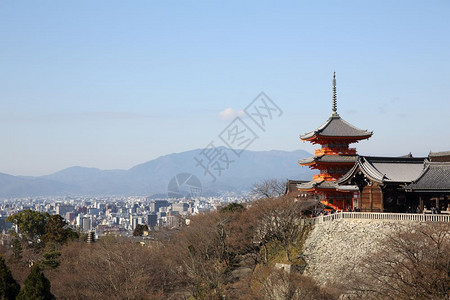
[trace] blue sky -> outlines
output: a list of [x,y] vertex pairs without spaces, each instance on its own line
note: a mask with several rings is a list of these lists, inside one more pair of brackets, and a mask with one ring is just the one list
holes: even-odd
[[226,113],[237,114],[263,90],[284,111],[283,115],[269,124],[268,129],[248,148],[252,150],[313,150],[314,146],[300,142],[298,136],[319,126],[331,113],[331,84],[333,70],[337,75],[338,111],[345,120],[361,128],[375,131],[372,138],[356,145],[362,155],[400,155],[411,152],[416,155],[426,155],[430,151],[450,150],[450,38],[450,1],[149,1],[1,1],[0,6],[0,140],[0,172],[16,175],[44,175],[75,165],[108,169],[126,169],[162,155],[205,147],[231,122]]

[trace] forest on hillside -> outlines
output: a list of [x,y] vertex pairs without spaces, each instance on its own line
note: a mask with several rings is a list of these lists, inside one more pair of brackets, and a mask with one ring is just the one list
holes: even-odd
[[230,204],[215,212],[193,216],[189,224],[175,230],[162,230],[151,232],[148,239],[110,236],[104,236],[94,243],[88,244],[85,236],[69,229],[61,217],[26,211],[10,217],[21,229],[21,235],[14,236],[10,247],[3,246],[0,250],[0,299],[256,299],[337,299],[343,295],[350,299],[448,299],[450,291],[450,228],[448,224],[435,224],[413,232],[398,232],[391,236],[386,236],[385,251],[380,251],[365,259],[361,266],[362,271],[346,278],[334,286],[320,286],[311,278],[301,274],[308,263],[302,254],[303,244],[311,228],[306,221],[317,204],[316,200],[296,201],[287,197],[268,193],[264,197],[245,206],[237,203]]

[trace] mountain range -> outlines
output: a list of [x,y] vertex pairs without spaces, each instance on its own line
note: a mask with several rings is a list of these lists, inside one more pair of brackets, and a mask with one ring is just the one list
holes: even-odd
[[[297,160],[312,155],[304,150],[286,151],[273,150],[269,151],[244,151],[238,156],[230,149],[223,147],[219,147],[217,152],[209,152],[204,149],[199,149],[166,155],[135,166],[127,170],[103,170],[95,168],[71,167],[49,175],[36,177],[14,176],[0,173],[0,198],[70,195],[121,195],[166,196],[168,189],[168,184],[177,174],[184,173],[192,174],[198,178],[202,186],[202,195],[216,195],[228,192],[242,192],[249,191],[253,184],[269,178],[309,180],[314,172],[298,165]],[[208,165],[208,159],[216,158],[209,166],[209,173],[197,162],[201,161],[204,166]]]

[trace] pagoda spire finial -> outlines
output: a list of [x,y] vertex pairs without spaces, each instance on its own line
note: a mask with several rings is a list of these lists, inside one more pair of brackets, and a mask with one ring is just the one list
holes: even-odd
[[333,90],[332,107],[332,116],[339,116],[337,112],[337,104],[336,87],[336,81],[335,72],[333,72]]

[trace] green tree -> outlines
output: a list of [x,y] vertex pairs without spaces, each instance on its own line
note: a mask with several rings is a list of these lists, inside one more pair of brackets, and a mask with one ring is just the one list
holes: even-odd
[[42,236],[42,240],[47,243],[53,243],[61,245],[65,243],[78,237],[77,232],[68,227],[67,222],[59,215],[50,215],[47,219],[44,229],[44,235]]
[[43,258],[41,262],[44,268],[52,269],[56,269],[60,264],[59,259],[61,255],[61,252],[57,251],[51,251],[43,254]]
[[22,240],[29,243],[33,248],[42,243],[51,243],[61,245],[71,240],[78,238],[77,232],[68,227],[68,225],[62,217],[58,215],[50,215],[47,213],[41,213],[37,211],[28,210],[24,210],[20,212],[8,217],[7,221],[16,224],[19,228]]
[[220,210],[220,212],[241,212],[245,210],[245,208],[242,204],[236,203],[231,203],[226,206],[222,207]]
[[54,295],[51,292],[51,287],[50,282],[45,276],[42,272],[39,266],[36,264],[31,268],[31,272],[25,280],[23,289],[21,290],[16,299],[19,300],[28,300],[32,299],[37,300],[51,300],[55,299]]
[[149,229],[147,225],[137,224],[137,225],[133,232],[133,236],[142,236],[144,232],[144,231],[148,231]]
[[22,254],[23,250],[22,245],[19,238],[15,237],[12,241],[11,245],[12,249],[12,255],[15,260],[19,260],[22,259]]
[[41,214],[40,212],[31,210],[24,210],[20,212],[8,217],[6,220],[7,222],[11,222],[18,226],[23,239],[26,241],[31,242],[34,247],[37,244],[40,238],[45,232],[45,228],[49,214],[47,213]]
[[19,293],[20,287],[18,283],[16,282],[12,276],[11,272],[7,266],[6,265],[4,260],[2,256],[0,254],[0,299],[15,299],[18,293]]

